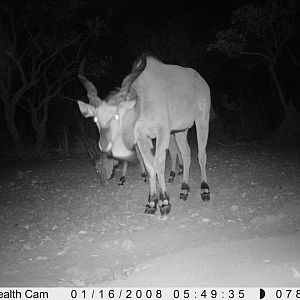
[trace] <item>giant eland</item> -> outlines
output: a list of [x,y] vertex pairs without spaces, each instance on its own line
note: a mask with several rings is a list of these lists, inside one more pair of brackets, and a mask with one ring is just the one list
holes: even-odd
[[[100,133],[99,146],[101,151],[109,153],[117,159],[130,160],[134,151],[134,146],[137,145],[143,159],[149,178],[149,195],[145,213],[154,214],[158,205],[162,215],[166,215],[170,212],[171,206],[165,183],[165,167],[166,151],[169,147],[170,133],[174,133],[178,147],[182,155],[183,163],[183,179],[181,188],[180,199],[187,200],[189,189],[189,170],[191,162],[190,150],[187,139],[187,131],[195,123],[197,132],[198,150],[198,158],[201,171],[201,194],[202,200],[207,201],[211,198],[206,175],[206,149],[209,127],[210,108],[211,104],[209,87],[205,80],[193,69],[174,65],[165,64],[151,56],[143,55],[134,62],[131,73],[124,79],[120,89],[111,93],[105,101],[101,100],[94,85],[85,77],[81,68],[78,76],[87,91],[89,103],[78,101],[80,111],[84,117],[94,117]],[[156,147],[154,156],[152,150],[153,146],[152,141],[156,137]],[[159,182],[157,190],[156,178]]]
[[[178,175],[184,174],[183,173],[183,164],[181,154],[178,148],[174,134],[171,134],[170,139],[169,147],[169,151],[171,158],[171,169],[169,177],[168,182],[172,183],[173,182],[176,175],[176,168],[177,156],[178,158],[179,164],[179,168]],[[147,182],[147,175],[144,164],[143,159],[139,150],[137,146],[135,146],[135,147],[137,158],[140,164],[141,174],[142,179],[146,182]],[[126,180],[127,174],[128,162],[124,160],[122,175],[119,180],[118,185],[123,185]],[[96,169],[98,172],[97,168]]]

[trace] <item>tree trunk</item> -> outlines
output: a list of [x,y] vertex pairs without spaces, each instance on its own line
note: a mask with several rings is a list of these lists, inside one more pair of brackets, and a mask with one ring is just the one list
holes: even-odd
[[44,125],[43,120],[41,121],[39,121],[38,116],[38,111],[32,109],[31,114],[31,119],[32,125],[35,131],[36,135],[34,150],[33,151],[35,155],[41,153],[42,150],[44,146],[45,138],[46,134]]
[[44,146],[46,133],[45,134],[45,130],[41,125],[38,129],[36,128],[35,127],[36,137],[35,144],[34,151],[33,149],[34,154],[40,154],[42,151]]
[[299,145],[300,143],[300,113],[291,103],[286,109],[284,118],[280,126],[278,131],[277,138],[281,143],[290,144],[295,144]]
[[8,121],[7,119],[7,122],[8,130],[14,144],[16,151],[19,156],[23,156],[24,154],[24,145],[19,133],[15,125],[14,121]]
[[287,113],[288,107],[288,103],[286,99],[280,83],[275,70],[275,64],[272,62],[270,62],[269,65],[269,71],[271,75],[271,77],[274,83],[275,88],[277,91],[279,98],[283,111],[282,110],[281,115],[284,119],[285,114]]
[[17,128],[15,124],[15,107],[13,106],[8,106],[10,107],[5,106],[5,117],[9,134],[13,142],[17,155],[22,156],[24,155],[24,145]]
[[283,110],[281,113],[282,119],[281,125],[280,125],[278,130],[276,136],[277,141],[287,144],[300,144],[300,114],[294,106],[293,107],[292,101],[288,102],[285,96],[278,78],[275,70],[275,66],[272,62],[269,65],[269,70],[280,100]]

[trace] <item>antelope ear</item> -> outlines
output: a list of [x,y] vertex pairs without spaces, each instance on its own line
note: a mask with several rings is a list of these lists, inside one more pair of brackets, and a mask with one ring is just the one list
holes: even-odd
[[95,113],[95,107],[89,104],[82,101],[78,101],[80,100],[76,101],[78,102],[79,108],[83,116],[86,118],[90,117],[94,117]]
[[126,111],[131,109],[135,106],[136,102],[136,100],[130,100],[126,101],[120,103],[120,108],[125,110]]

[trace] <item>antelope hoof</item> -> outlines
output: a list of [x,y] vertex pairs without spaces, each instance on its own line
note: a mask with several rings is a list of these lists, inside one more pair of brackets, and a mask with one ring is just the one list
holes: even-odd
[[170,213],[171,207],[169,200],[169,195],[165,192],[161,193],[160,192],[159,199],[160,199],[159,202],[160,211],[162,216],[168,215]]
[[148,202],[146,206],[145,211],[144,213],[149,214],[154,214],[156,212],[157,208],[157,206],[158,198],[156,194],[152,194],[154,195],[149,195]]
[[169,183],[173,183],[174,182],[175,172],[173,171],[171,171],[170,174],[168,181]]
[[172,182],[170,183],[174,182],[174,178],[176,175],[174,171],[171,171],[170,174],[170,178],[169,176],[168,182]]
[[142,172],[144,173],[141,173],[141,176],[144,182],[147,183],[148,182],[146,173]]
[[181,200],[186,201],[188,197],[188,192],[189,194],[190,189],[188,184],[184,182],[183,181],[181,187],[180,198]]
[[180,200],[186,201],[188,197],[188,191],[186,190],[182,190],[180,194]]
[[123,176],[121,176],[119,180],[118,185],[124,185],[124,184],[126,180],[127,179]]
[[209,201],[210,199],[210,193],[208,184],[206,182],[202,182],[201,187],[201,197],[203,201]]
[[210,192],[208,191],[209,192],[205,192],[201,193],[201,197],[203,201],[209,201],[210,199]]
[[178,175],[182,175],[183,173],[183,165],[179,165],[179,168]]
[[160,211],[162,216],[167,215],[170,213],[171,207],[170,203],[166,204],[166,205],[164,204],[160,206]]
[[169,183],[173,183],[174,181],[174,177],[169,177],[168,181]]
[[147,204],[145,210],[145,212],[143,213],[148,214],[154,214],[156,212],[157,208],[155,203],[153,202],[151,202]]

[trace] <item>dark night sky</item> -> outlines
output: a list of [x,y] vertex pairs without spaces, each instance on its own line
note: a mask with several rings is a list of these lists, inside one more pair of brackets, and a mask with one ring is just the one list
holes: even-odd
[[187,14],[196,20],[200,19],[201,21],[206,23],[209,28],[213,27],[217,28],[227,23],[229,19],[232,9],[235,5],[230,1],[215,0],[207,1],[192,0],[188,1],[149,1],[127,0],[125,1],[115,0],[108,2],[114,16],[113,17],[115,29],[122,31],[122,27],[126,24],[130,23],[133,18],[138,18],[143,21],[154,26],[162,21],[167,21],[174,17]]
[[219,0],[203,1],[196,0],[182,1],[173,1],[169,0],[161,1],[151,1],[127,0],[123,1],[117,0],[107,1],[107,5],[115,12],[129,18],[132,13],[139,13],[141,16],[144,15],[152,16],[154,18],[159,15],[167,17],[184,13],[197,11],[201,15],[206,16],[210,15],[211,16],[216,15],[221,16],[225,11],[230,12],[232,7],[232,1],[223,1]]
[[[229,25],[232,10],[239,5],[240,1],[224,1],[220,0],[202,1],[197,0],[183,1],[173,1],[169,0],[161,1],[111,0],[109,1],[89,1],[89,7],[78,17],[83,19],[87,16],[92,17],[103,14],[107,11],[111,11],[111,34],[110,39],[105,41],[98,45],[99,51],[104,51],[109,55],[113,56],[112,68],[122,71],[119,76],[115,72],[115,78],[111,78],[112,85],[120,84],[121,80],[130,69],[133,60],[135,56],[133,54],[126,56],[126,51],[131,50],[123,47],[128,47],[127,34],[128,27],[136,26],[136,24],[140,24],[150,31],[157,32],[164,29],[171,20],[182,17],[188,19],[193,25],[190,34],[199,39],[210,34],[212,39],[213,33]],[[139,31],[139,25],[135,30]],[[176,64],[181,62],[172,61]],[[188,52],[184,55],[188,56]]]
[[[259,104],[262,121],[270,118],[270,123],[275,124],[278,117],[278,106],[274,100],[274,93],[271,89],[270,78],[264,66],[254,65],[250,58],[248,61],[232,60],[229,65],[219,54],[208,59],[207,45],[215,40],[216,32],[226,28],[230,25],[231,12],[247,1],[239,0],[208,0],[204,1],[196,0],[165,1],[147,0],[70,0],[66,1],[50,0],[42,2],[38,0],[29,0],[22,2],[18,0],[8,1],[21,16],[23,16],[24,2],[31,13],[43,9],[41,3],[50,3],[51,11],[60,16],[58,23],[46,30],[50,37],[60,32],[69,32],[74,29],[78,32],[84,32],[87,21],[99,16],[101,20],[110,13],[110,18],[107,27],[109,31],[96,41],[89,41],[80,58],[87,56],[92,65],[91,58],[100,61],[101,57],[107,56],[111,58],[109,69],[105,70],[104,76],[90,78],[98,88],[101,97],[105,96],[111,89],[120,85],[123,79],[130,71],[133,60],[143,51],[147,52],[148,48],[156,50],[156,53],[150,52],[166,63],[172,63],[195,68],[208,82],[212,91],[212,101],[215,105],[223,95],[228,95],[231,100],[243,98],[247,106],[245,110],[249,116],[256,118],[256,105]],[[47,125],[54,137],[63,126],[69,126],[68,119],[72,113],[73,106],[57,98],[50,103],[49,118]],[[67,92],[68,96],[79,99],[85,92],[75,76],[71,86]],[[77,9],[70,18],[69,11],[72,3],[82,3],[81,9]],[[2,106],[0,104],[1,128],[6,129]],[[296,82],[295,75],[292,80],[284,74],[283,83],[287,82],[288,84]],[[66,115],[57,122],[57,110]],[[37,23],[41,16],[36,14],[33,18]],[[148,43],[147,34],[155,37]],[[293,75],[288,64],[286,73]],[[190,60],[190,54],[194,50],[194,57]],[[246,70],[250,63],[255,67]],[[262,3],[258,0],[251,0],[251,3],[255,2]],[[228,120],[233,120],[231,114]],[[24,118],[23,111],[20,116]],[[27,123],[31,126],[28,118]],[[182,43],[177,46],[177,42]]]

